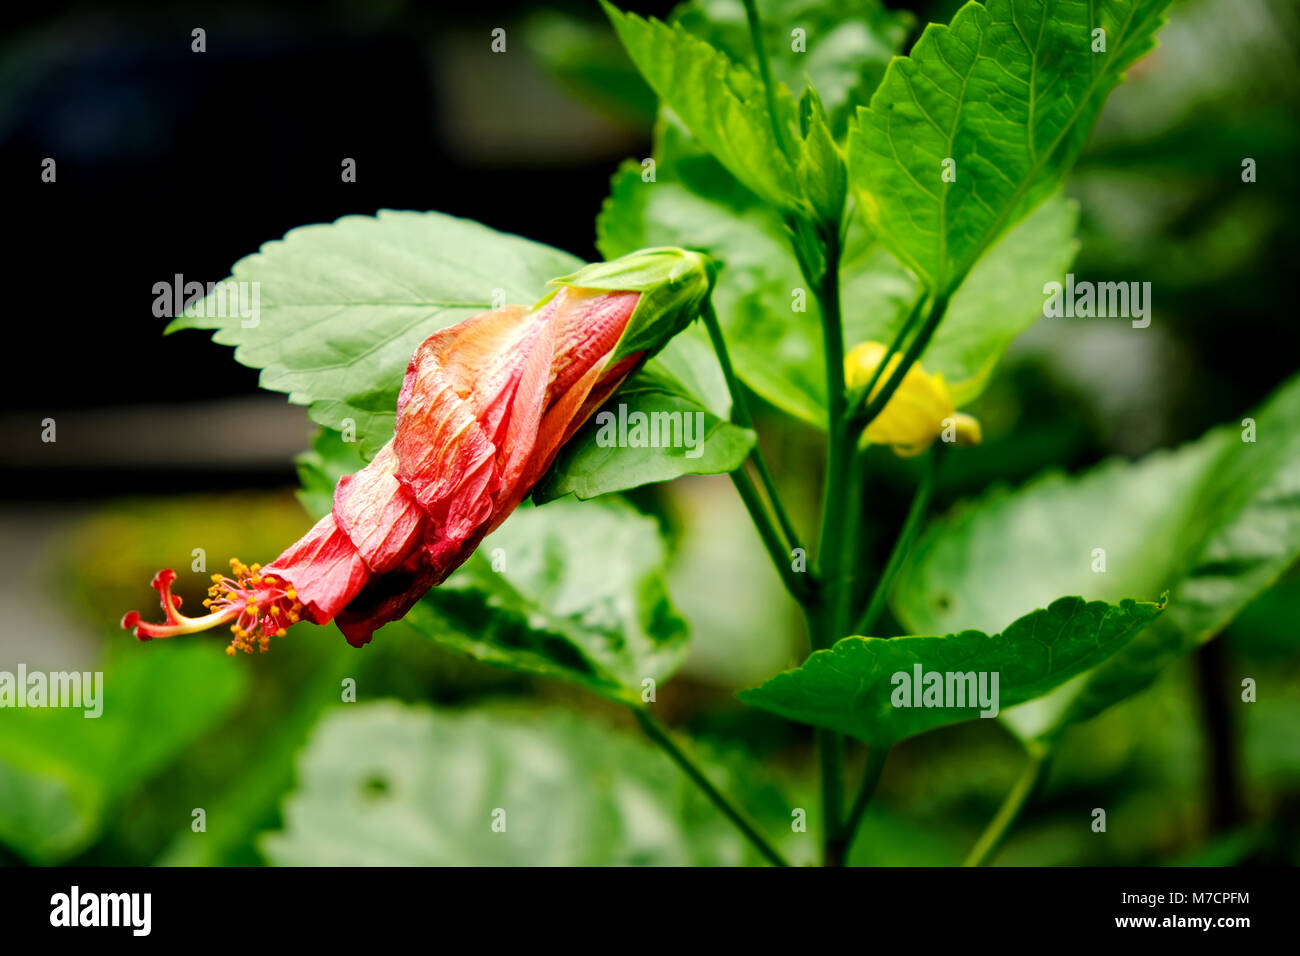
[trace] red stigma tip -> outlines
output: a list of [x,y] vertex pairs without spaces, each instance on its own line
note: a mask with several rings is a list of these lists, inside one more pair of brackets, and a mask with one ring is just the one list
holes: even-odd
[[177,575],[173,569],[162,569],[153,577],[152,586],[158,591],[166,622],[158,624],[143,622],[136,610],[123,615],[121,625],[142,641],[199,632],[221,625],[229,625],[234,635],[230,648],[251,653],[255,645],[263,652],[268,648],[271,636],[282,636],[285,629],[300,619],[303,607],[290,583],[279,577],[273,577],[273,585],[264,578],[258,565],[249,567],[236,560],[231,562],[233,576],[213,575],[208,600],[204,602],[211,613],[192,618],[179,614],[182,598],[170,592]]

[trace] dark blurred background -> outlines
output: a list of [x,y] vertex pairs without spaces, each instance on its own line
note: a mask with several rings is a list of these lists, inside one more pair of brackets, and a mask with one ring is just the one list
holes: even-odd
[[[333,3],[182,4],[56,3],[8,7],[3,47],[4,94],[0,101],[0,158],[10,233],[8,260],[12,286],[9,355],[25,357],[5,380],[5,456],[23,469],[10,474],[9,495],[34,498],[292,480],[287,451],[302,445],[279,396],[263,396],[259,406],[233,406],[229,424],[266,417],[289,447],[260,443],[234,461],[209,422],[189,423],[184,407],[256,395],[256,373],[235,364],[198,334],[164,339],[152,310],[155,282],[221,280],[234,261],[298,225],[384,208],[434,209],[469,217],[594,258],[593,221],[616,163],[649,140],[639,117],[599,112],[567,96],[525,47],[548,23],[536,7],[523,4]],[[53,415],[67,439],[57,447],[33,448],[31,423]],[[490,52],[491,29],[506,27],[509,56]],[[57,183],[41,182],[41,163],[47,156],[57,161]],[[207,53],[191,53],[191,30],[206,29]],[[153,435],[131,407],[156,406]],[[345,156],[357,163],[356,183],[340,181]]]

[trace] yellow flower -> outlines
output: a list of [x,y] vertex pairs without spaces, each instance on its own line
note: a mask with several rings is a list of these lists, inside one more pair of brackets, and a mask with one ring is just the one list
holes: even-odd
[[[910,457],[921,454],[941,435],[962,445],[978,445],[983,437],[979,423],[974,417],[956,411],[947,386],[941,374],[929,375],[918,362],[913,364],[884,408],[865,430],[864,436],[867,442],[891,446],[899,456]],[[853,348],[845,359],[846,379],[850,389],[865,389],[888,351],[887,347],[877,342],[865,342]],[[901,361],[901,354],[895,354],[867,400],[876,396]]]

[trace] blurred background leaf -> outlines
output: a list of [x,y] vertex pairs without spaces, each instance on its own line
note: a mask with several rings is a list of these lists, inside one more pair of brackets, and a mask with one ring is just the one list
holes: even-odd
[[[120,649],[104,668],[100,717],[90,717],[84,709],[31,708],[7,712],[0,742],[0,839],[35,863],[47,864],[65,861],[101,834],[107,815],[120,810],[121,801],[178,757],[186,747],[227,719],[247,690],[246,674],[230,667],[212,674],[217,658],[211,646],[175,645],[151,648],[149,653],[136,653],[136,648]],[[185,826],[188,813],[179,809],[172,826]]]
[[[482,709],[458,713],[383,703],[335,711],[322,721],[299,761],[299,786],[285,807],[286,830],[266,835],[261,842],[270,861],[282,865],[735,865],[758,862],[754,850],[661,753],[641,741],[568,712]],[[790,814],[778,794],[732,775],[727,783],[745,786],[741,804],[761,816],[768,829],[783,827],[791,853],[814,851],[810,837],[790,833]]]
[[[1133,593],[1171,592],[1169,611],[1114,659],[1048,697],[1003,716],[1025,738],[1049,738],[1147,685],[1171,658],[1217,636],[1233,617],[1300,559],[1300,375],[1285,384],[1242,425],[1227,424],[1175,452],[1157,453],[1142,463],[1110,462],[1074,479],[1050,475],[1016,492],[996,491],[932,524],[912,553],[895,589],[895,610],[920,633],[957,625],[990,627],[1061,590],[1112,600]],[[1014,591],[1000,585],[1009,579],[1019,582]]]

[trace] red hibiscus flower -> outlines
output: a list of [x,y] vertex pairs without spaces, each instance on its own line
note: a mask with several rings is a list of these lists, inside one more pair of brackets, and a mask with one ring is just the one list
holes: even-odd
[[553,462],[558,450],[639,365],[695,317],[710,285],[704,257],[677,249],[653,249],[589,267],[552,283],[559,286],[531,310],[519,305],[483,313],[430,336],[418,347],[409,364],[398,399],[395,435],[364,469],[337,482],[332,511],[266,567],[233,561],[231,575],[214,575],[204,617],[181,616],[181,600],[170,591],[176,573],[165,569],[154,577],[166,621],[146,624],[134,610],[121,621],[142,640],[170,637],[228,624],[234,636],[227,652],[266,650],[271,639],[302,619],[322,625],[334,619],[353,646],[366,644],[375,629],[404,615],[427,590],[445,580],[520,503]]

